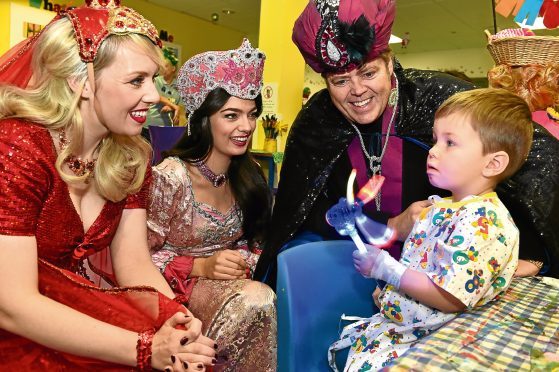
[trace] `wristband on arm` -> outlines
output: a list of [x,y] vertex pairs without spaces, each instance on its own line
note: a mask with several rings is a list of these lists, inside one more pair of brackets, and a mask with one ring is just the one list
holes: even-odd
[[137,367],[139,371],[151,371],[152,369],[151,363],[152,351],[152,343],[155,332],[155,329],[149,329],[138,334],[138,339],[136,347],[137,353]]
[[401,288],[400,287],[400,280],[407,268],[407,267],[396,260],[387,252],[381,249],[372,267],[369,277],[378,279],[386,282],[391,285],[397,289]]

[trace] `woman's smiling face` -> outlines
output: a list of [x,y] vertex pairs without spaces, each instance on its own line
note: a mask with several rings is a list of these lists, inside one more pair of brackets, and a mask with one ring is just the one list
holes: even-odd
[[255,130],[257,117],[257,108],[254,100],[243,99],[232,96],[228,100],[225,105],[210,117],[210,122],[213,141],[213,146],[212,153],[217,152],[230,157],[244,154],[247,150],[252,134]]
[[130,42],[122,45],[118,50],[113,62],[98,72],[97,85],[96,83],[94,112],[87,116],[102,125],[110,132],[121,135],[131,136],[140,134],[146,119],[147,111],[151,105],[159,102],[159,95],[153,81],[159,67],[152,59],[143,52],[141,48]]

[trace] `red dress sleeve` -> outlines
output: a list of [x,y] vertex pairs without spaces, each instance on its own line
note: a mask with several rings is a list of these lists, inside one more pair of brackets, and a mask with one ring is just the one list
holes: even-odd
[[[51,173],[53,168],[54,160],[54,150],[51,138],[46,129],[37,125],[16,120],[9,119],[0,121],[0,234],[9,235],[31,236],[35,234],[39,217],[52,180]],[[52,153],[48,152],[49,148]]]
[[146,171],[144,181],[141,188],[138,192],[127,197],[126,200],[125,209],[147,209],[149,198],[150,189],[152,178],[152,168],[148,164]]
[[193,268],[194,257],[190,256],[174,256],[170,262],[165,267],[163,274],[173,291],[176,294],[186,301],[188,300],[197,281],[196,278],[188,278]]

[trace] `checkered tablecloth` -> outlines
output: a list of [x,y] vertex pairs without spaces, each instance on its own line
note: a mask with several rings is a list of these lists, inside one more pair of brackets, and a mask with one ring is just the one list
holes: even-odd
[[531,369],[531,355],[537,351],[559,353],[559,288],[546,284],[539,278],[523,278],[514,280],[506,294],[499,300],[465,313],[456,318],[420,342],[385,370],[395,371],[405,369],[423,371],[435,371],[439,370],[452,371],[514,371]]

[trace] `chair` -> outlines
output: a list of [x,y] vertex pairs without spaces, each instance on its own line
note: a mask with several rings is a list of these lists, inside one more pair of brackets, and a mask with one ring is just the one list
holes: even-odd
[[[278,255],[277,297],[278,301],[278,372],[313,371],[330,371],[327,356],[329,345],[338,339],[340,331],[340,318],[342,314],[365,317],[371,316],[376,309],[371,296],[376,285],[375,281],[361,276],[355,269],[352,262],[352,253],[356,248],[352,241],[318,241],[304,244],[290,248]],[[343,367],[346,358],[339,354],[337,361],[338,366]]]
[[179,140],[183,135],[187,127],[152,126],[148,127],[151,139],[151,143],[153,148],[153,157],[152,164],[158,164],[161,159],[161,153],[172,148]]

